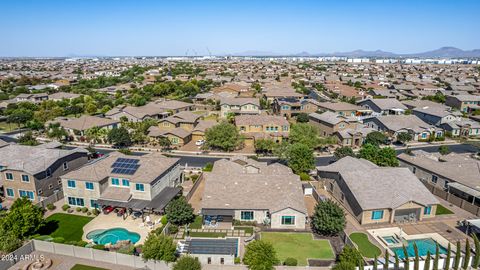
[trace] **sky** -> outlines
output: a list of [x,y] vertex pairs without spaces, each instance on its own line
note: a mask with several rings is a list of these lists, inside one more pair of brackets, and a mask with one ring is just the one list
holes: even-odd
[[140,0],[0,0],[0,56],[14,57],[29,56],[121,56],[208,55],[208,48],[213,55],[233,54],[249,51],[258,51],[282,54],[292,54],[301,52],[318,53],[345,52],[359,49],[368,50],[381,50],[399,53],[411,53],[427,51],[446,46],[452,46],[467,50],[480,49],[480,1],[474,0],[395,0],[356,0],[318,1],[297,0],[287,1],[245,0],[203,1],[159,0],[154,1]]

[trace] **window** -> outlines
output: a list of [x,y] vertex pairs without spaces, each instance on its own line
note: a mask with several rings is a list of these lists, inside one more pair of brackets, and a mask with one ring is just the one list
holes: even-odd
[[44,192],[42,191],[44,190],[40,189],[37,191],[38,195],[40,195]]
[[138,182],[135,186],[135,189],[138,191],[142,191],[143,193],[144,189],[144,184],[140,184]]
[[29,177],[28,175],[22,175],[22,182],[30,182]]
[[13,181],[14,180],[13,175],[12,173],[5,173],[5,176],[7,180]]
[[91,209],[92,208],[98,208],[98,204],[96,200],[90,200]]
[[424,215],[430,215],[431,214],[432,206],[430,205],[424,208]]
[[130,186],[130,183],[128,179],[122,179],[122,185],[124,186],[128,186],[126,187]]
[[295,225],[295,216],[282,216],[281,219],[281,224],[284,225]]
[[211,264],[212,263],[212,259],[213,258],[209,257],[207,259],[207,264]]
[[376,211],[372,211],[372,220],[379,220],[383,219],[383,217],[384,211],[382,210],[378,210]]
[[431,181],[436,184],[438,180],[438,177],[436,175],[432,175]]
[[332,183],[330,183],[330,191],[333,191],[334,189],[334,184]]
[[220,258],[220,264],[223,265],[224,263],[224,258],[222,258],[224,257]]
[[173,137],[172,140],[172,144],[178,144],[179,143],[179,139],[177,137]]
[[91,182],[86,182],[85,185],[87,190],[94,190],[94,184]]
[[19,193],[20,197],[26,197],[31,200],[34,200],[35,196],[33,192],[31,191],[19,190]]
[[13,198],[14,196],[14,190],[10,188],[7,188],[6,191],[7,197],[9,197]]
[[415,175],[416,171],[416,167],[412,167],[412,171]]
[[49,190],[53,189],[53,185],[51,184],[49,184],[48,188]]
[[282,126],[282,131],[288,131],[288,126]]
[[85,204],[84,205],[84,200],[83,198],[69,197],[68,198],[68,202],[70,205],[79,206],[84,206]]
[[254,212],[252,211],[241,211],[241,220],[253,220],[254,218]]
[[427,133],[422,133],[421,137],[422,135],[422,139],[426,139],[427,137]]
[[444,188],[447,189],[448,187],[449,182],[447,181],[445,181],[444,184]]
[[119,183],[119,179],[117,178],[112,178],[111,180],[111,184],[117,186],[121,185]]
[[67,187],[70,188],[76,188],[76,181],[74,180],[68,180],[67,183]]
[[65,162],[63,164],[63,170],[68,170],[68,164],[69,163]]

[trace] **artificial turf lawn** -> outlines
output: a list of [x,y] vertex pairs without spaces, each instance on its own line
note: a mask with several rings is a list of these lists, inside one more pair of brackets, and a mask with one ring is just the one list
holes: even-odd
[[332,248],[328,240],[323,239],[319,240],[314,240],[312,234],[308,233],[293,233],[271,232],[261,232],[261,239],[271,243],[276,251],[278,257],[282,262],[289,257],[297,259],[298,265],[303,266],[308,265],[307,259],[334,259],[334,254]]
[[356,244],[358,249],[363,256],[369,258],[374,258],[376,254],[376,256],[380,256],[381,252],[381,250],[376,246],[369,241],[368,236],[364,233],[356,232],[358,233],[353,233],[349,236],[352,241]]
[[108,270],[108,269],[96,267],[85,265],[80,264],[76,264],[70,269],[73,270]]
[[434,214],[439,215],[453,214],[453,212],[449,209],[440,204],[438,204],[436,209],[436,213]]
[[190,231],[189,236],[194,237],[198,237],[213,238],[226,237],[227,234],[226,233],[216,232],[191,232]]
[[51,229],[51,233],[49,235],[54,238],[59,237],[64,238],[65,242],[72,241],[81,241],[83,233],[83,227],[94,218],[92,217],[80,216],[76,215],[60,213],[56,213],[46,218],[47,225],[47,229]]
[[202,216],[196,216],[194,222],[192,222],[189,226],[190,229],[201,229],[202,227],[202,223],[203,221]]

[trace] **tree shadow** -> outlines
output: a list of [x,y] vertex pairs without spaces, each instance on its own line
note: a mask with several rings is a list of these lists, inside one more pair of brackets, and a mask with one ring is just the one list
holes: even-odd
[[59,228],[59,221],[55,220],[49,220],[51,221],[46,221],[39,229],[37,232],[37,234],[44,235],[50,235],[54,232]]

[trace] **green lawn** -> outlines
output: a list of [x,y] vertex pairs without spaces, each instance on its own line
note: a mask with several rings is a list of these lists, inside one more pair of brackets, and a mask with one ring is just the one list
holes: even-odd
[[357,245],[358,249],[363,256],[369,258],[373,258],[376,256],[374,255],[380,256],[381,252],[381,250],[376,246],[370,242],[366,234],[364,233],[356,232],[358,233],[353,233],[349,236],[352,241]]
[[85,265],[80,264],[76,264],[70,269],[73,270],[108,270],[108,269],[96,267]]
[[453,212],[449,209],[440,204],[438,204],[436,209],[436,213],[434,214],[439,215],[453,214]]
[[291,257],[297,259],[298,265],[303,266],[308,265],[307,259],[333,259],[335,256],[328,240],[314,240],[312,234],[308,233],[291,233],[269,232],[263,232],[261,235],[261,239],[272,243],[277,253],[278,258],[283,262],[286,258]]
[[226,237],[226,233],[214,232],[191,232],[188,234],[192,237],[198,237],[213,238]]
[[57,213],[50,216],[46,219],[47,225],[45,226],[47,230],[40,234],[47,234],[54,238],[56,237],[60,237],[64,238],[66,242],[71,241],[78,241],[82,240],[83,231],[83,227],[94,218],[92,217],[80,216],[76,215],[61,213]]
[[194,222],[192,222],[189,226],[190,229],[201,229],[202,227],[202,216],[196,216]]

